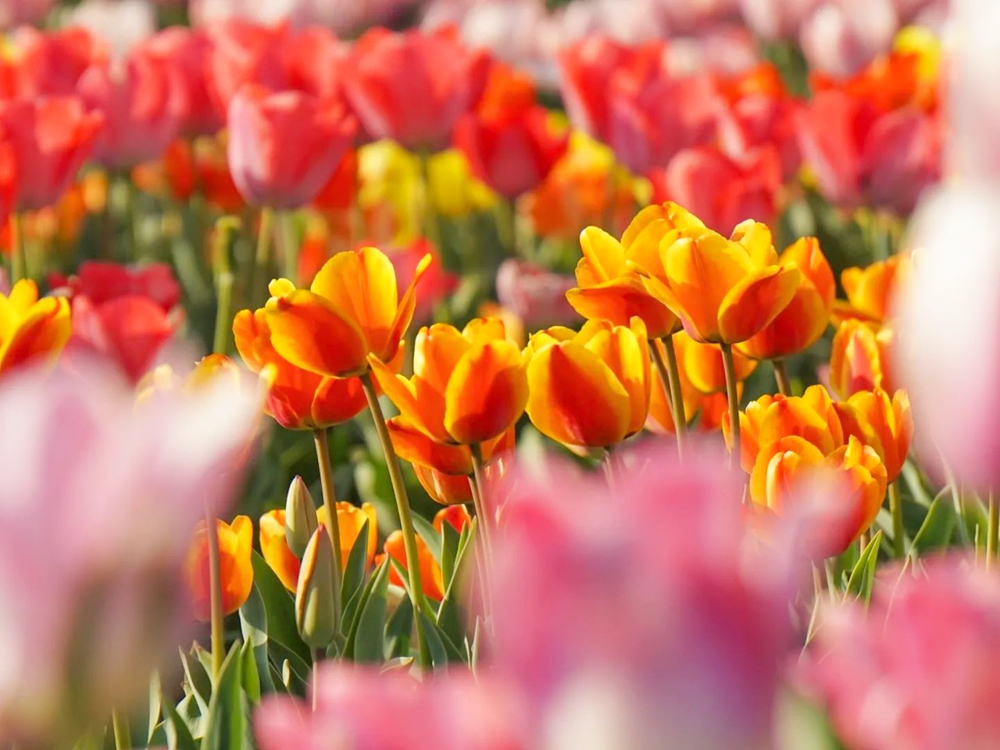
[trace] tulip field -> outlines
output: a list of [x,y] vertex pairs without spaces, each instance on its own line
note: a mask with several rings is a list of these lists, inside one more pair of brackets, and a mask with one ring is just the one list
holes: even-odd
[[991,750],[1000,748],[1000,99],[1000,2],[980,0],[0,0],[0,675],[0,750]]

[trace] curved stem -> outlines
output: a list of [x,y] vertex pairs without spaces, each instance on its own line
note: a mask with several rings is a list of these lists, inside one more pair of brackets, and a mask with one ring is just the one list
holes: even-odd
[[327,428],[314,430],[314,441],[319,469],[323,499],[323,505],[326,511],[327,519],[326,528],[332,544],[334,558],[336,562],[333,573],[334,583],[334,600],[339,619],[339,606],[341,594],[342,556],[339,522],[336,505],[336,500],[332,469],[330,459]]
[[664,337],[661,341],[666,354],[666,362],[657,341],[649,340],[649,346],[650,354],[657,371],[661,386],[671,411],[679,456],[683,456],[684,442],[684,434],[687,424],[682,395],[678,363],[672,334]]
[[898,483],[895,481],[890,483],[888,488],[889,506],[892,519],[893,533],[893,541],[894,555],[898,558],[904,557],[905,549],[905,534],[902,511],[902,506],[899,492]]
[[772,362],[778,392],[782,395],[788,397],[792,395],[792,390],[784,359],[774,359]]
[[12,239],[11,274],[11,283],[12,285],[26,277],[26,255],[23,231],[23,218],[20,212],[14,211],[10,216]]
[[741,449],[740,432],[738,386],[731,345],[726,343],[720,343],[723,358],[730,426],[730,465],[735,466]]
[[213,685],[217,681],[222,669],[225,656],[225,644],[224,619],[220,562],[220,555],[216,520],[206,507],[206,538],[208,550],[209,565],[210,612],[212,677]]
[[359,376],[373,419],[386,462],[396,501],[407,561],[410,595],[414,610],[414,621],[418,644],[419,664],[424,667],[429,667],[431,663],[428,645],[423,633],[423,620],[426,610],[415,531],[407,493],[399,461],[392,444],[385,418],[378,400],[370,371]]

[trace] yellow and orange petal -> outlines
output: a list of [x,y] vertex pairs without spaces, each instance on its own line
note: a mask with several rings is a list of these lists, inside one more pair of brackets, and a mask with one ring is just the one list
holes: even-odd
[[[220,577],[222,586],[223,612],[227,615],[234,612],[245,603],[251,592],[253,583],[252,553],[253,537],[252,521],[246,516],[237,516],[230,525],[220,519],[215,522],[219,546]],[[201,523],[196,531],[194,540],[188,555],[186,571],[193,602],[194,614],[197,619],[207,621],[210,616],[210,596],[208,542],[205,523]]]
[[296,590],[300,565],[300,561],[290,549],[287,543],[285,532],[285,510],[279,509],[267,512],[259,519],[259,541],[262,555],[265,561],[278,578],[284,587],[292,593]]
[[[422,585],[425,596],[440,602],[444,597],[442,572],[438,563],[422,538],[419,535],[415,537]],[[403,570],[409,571],[405,551],[403,533],[397,530],[391,533],[384,543],[384,554],[389,556],[399,564]],[[389,579],[391,583],[400,587],[404,585],[394,566],[390,562],[389,573]]]

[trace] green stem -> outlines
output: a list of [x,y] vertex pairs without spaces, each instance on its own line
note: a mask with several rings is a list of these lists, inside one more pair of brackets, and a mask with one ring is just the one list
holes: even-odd
[[263,282],[266,290],[267,281],[273,220],[275,215],[271,208],[265,207],[261,209],[254,265],[250,284],[249,297],[253,300],[257,299],[257,287]]
[[732,467],[738,465],[738,457],[741,451],[739,409],[738,386],[731,344],[720,343],[723,358],[729,416],[731,449],[730,450],[730,463]]
[[115,746],[116,750],[131,750],[132,746],[129,723],[126,717],[118,710],[112,711],[112,724]]
[[436,247],[441,249],[441,231],[440,220],[435,209],[432,198],[430,164],[432,154],[425,150],[420,155],[424,192],[423,216],[424,220],[424,236]]
[[473,488],[473,500],[482,535],[484,551],[489,565],[493,565],[492,523],[493,519],[489,513],[486,504],[486,483],[481,445],[471,445],[471,449],[474,481]]
[[789,377],[787,371],[786,364],[783,359],[774,359],[772,362],[776,384],[779,393],[784,396],[788,397],[792,396],[792,391]]
[[12,238],[13,244],[11,262],[11,283],[13,284],[25,278],[26,278],[26,257],[25,244],[23,230],[23,218],[20,212],[15,211],[10,215]]
[[905,533],[903,519],[901,499],[899,493],[898,483],[895,481],[889,484],[888,491],[889,504],[893,528],[893,547],[895,557],[902,558],[905,553]]
[[217,295],[216,315],[213,342],[213,352],[224,355],[229,347],[229,339],[232,328],[232,310],[234,279],[229,259],[229,246],[232,235],[237,231],[239,225],[230,219],[224,219],[217,222],[216,235],[213,244],[213,264],[215,272],[215,284]]
[[313,430],[314,441],[319,469],[323,499],[323,505],[326,511],[327,519],[327,530],[332,544],[334,556],[336,563],[334,567],[334,593],[335,603],[340,601],[340,581],[342,565],[342,554],[338,513],[337,515],[335,489],[330,458],[327,428]]
[[299,244],[296,240],[296,233],[292,214],[288,210],[277,213],[276,220],[276,238],[284,267],[284,275],[294,283],[298,284],[298,276]]
[[218,535],[215,517],[206,509],[206,539],[208,548],[209,568],[211,647],[212,683],[216,683],[221,672],[225,655],[225,640],[223,602]]
[[678,363],[672,333],[662,338],[662,344],[666,354],[666,362],[656,341],[652,340],[649,343],[650,354],[656,368],[662,389],[670,407],[679,456],[683,456],[685,439],[684,435],[687,425],[687,420],[684,408]]
[[386,462],[396,501],[407,561],[410,594],[413,607],[420,665],[425,668],[431,665],[429,648],[423,633],[423,618],[426,614],[426,610],[416,538],[410,506],[404,480],[398,458],[393,447],[384,415],[381,409],[370,372],[365,372],[360,379],[373,419]]

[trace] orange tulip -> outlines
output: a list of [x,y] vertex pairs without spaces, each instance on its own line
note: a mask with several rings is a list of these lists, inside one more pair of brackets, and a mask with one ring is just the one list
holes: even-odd
[[895,380],[891,368],[891,355],[894,333],[888,326],[878,330],[872,325],[856,319],[848,319],[841,323],[834,336],[831,349],[829,378],[833,390],[845,398],[856,392],[880,388],[892,392]]
[[261,374],[267,385],[266,412],[287,429],[321,429],[349,420],[366,408],[367,403],[358,377],[342,379],[317,374],[293,365],[278,354],[272,343],[272,335],[264,308],[255,311],[245,310],[238,312],[233,323],[233,333],[237,348],[243,360],[250,369]]
[[[438,563],[424,541],[420,536],[416,536],[416,543],[421,574],[422,586],[425,596],[440,602],[444,596],[443,588],[444,584],[442,571]],[[397,530],[391,533],[384,543],[384,553],[379,559],[384,559],[385,554],[391,556],[403,569],[408,571],[407,563],[402,532]],[[403,587],[403,583],[394,567],[390,562],[389,573],[389,579],[392,584]]]
[[474,501],[469,475],[461,474],[446,474],[435,469],[413,462],[413,470],[419,482],[431,499],[437,503],[448,506],[461,506]]
[[[450,450],[456,446],[480,444],[496,439],[514,425],[523,413],[528,396],[528,384],[524,359],[515,344],[507,339],[503,323],[497,319],[474,319],[461,331],[447,324],[436,324],[418,331],[414,354],[414,375],[409,378],[398,375],[376,358],[372,358],[372,367],[380,385],[402,414],[397,426],[405,426],[436,443],[432,448],[458,456],[463,453]],[[446,473],[467,473],[458,469]]]
[[800,280],[790,303],[762,330],[738,346],[740,352],[755,359],[777,359],[801,352],[813,345],[828,327],[835,296],[835,282],[828,262],[815,238],[807,237],[799,240],[786,249],[779,257],[778,262],[783,265],[792,264],[800,270]]
[[913,425],[908,394],[902,390],[897,390],[891,398],[885,391],[878,389],[873,391],[860,391],[851,395],[846,404],[838,404],[838,413],[845,432],[856,437],[863,443],[873,448],[886,467],[888,483],[897,479],[907,458],[913,434]]
[[437,512],[433,519],[433,526],[439,533],[443,533],[443,528],[445,523],[450,524],[456,531],[460,532],[471,523],[472,518],[464,505],[452,505]]
[[[678,227],[663,235],[653,253],[643,254],[634,263],[640,269],[646,290],[679,317],[689,335],[700,342],[733,344],[745,341],[765,328],[793,299],[801,274],[793,262],[780,264],[772,243],[770,230],[762,224],[746,220],[736,227],[730,239],[693,222]],[[667,211],[683,212],[678,206]]]
[[[740,418],[741,464],[745,471],[752,472],[761,451],[787,437],[801,438],[815,447],[825,456],[844,445],[845,435],[836,406],[824,386],[816,385],[808,388],[801,397],[772,396],[766,395],[747,405]],[[729,424],[723,420],[722,427],[726,442],[730,443]]]
[[54,359],[62,350],[71,335],[70,307],[66,298],[56,297],[38,298],[38,288],[32,280],[21,280],[16,283],[8,296],[0,295],[0,375],[28,363]]
[[855,267],[845,269],[841,275],[841,282],[847,297],[847,302],[836,302],[834,308],[834,317],[836,322],[854,318],[867,322],[881,325],[889,319],[895,294],[905,282],[910,270],[910,260],[908,255],[895,255],[885,260],[875,262],[865,268]]
[[[292,592],[296,590],[300,566],[300,561],[288,546],[285,533],[285,510],[280,509],[270,511],[261,516],[259,537],[262,556],[285,587]],[[337,509],[341,546],[341,561],[342,569],[346,567],[351,552],[364,524],[368,523],[368,538],[366,564],[372,565],[377,547],[377,519],[374,506],[367,502],[360,508],[345,502],[337,502]],[[326,508],[320,507],[317,511],[317,517],[320,524],[326,527]]]
[[822,557],[841,553],[873,523],[884,500],[887,484],[886,470],[875,451],[851,436],[846,444],[827,454],[803,437],[791,435],[771,443],[759,453],[751,474],[750,491],[754,503],[781,515],[788,511],[789,504],[808,496],[809,481],[823,480],[823,487],[833,488],[838,505],[844,514],[815,531],[821,538],[815,546]]
[[[699,342],[691,338],[683,331],[673,337],[674,344],[682,377],[686,378],[698,392],[705,394],[725,392],[726,386],[722,351],[718,346]],[[747,379],[757,368],[757,362],[734,350],[733,356],[737,380],[741,382]]]
[[630,264],[646,265],[650,263],[663,236],[681,226],[686,226],[698,220],[683,210],[669,211],[665,206],[648,206],[636,216],[624,233],[620,242],[598,227],[589,227],[581,233],[580,240],[583,256],[575,268],[578,287],[567,292],[567,300],[580,315],[590,320],[606,320],[617,326],[628,326],[632,316],[643,320],[650,338],[661,338],[679,330],[680,322],[667,306],[648,292],[638,273],[631,269]]
[[269,288],[272,295],[264,309],[272,346],[281,357],[297,367],[320,375],[341,378],[367,372],[369,354],[384,363],[392,362],[400,351],[405,334],[414,314],[416,285],[430,263],[429,254],[419,263],[411,283],[401,297],[397,297],[396,273],[390,259],[377,248],[365,247],[357,250],[338,253],[328,260],[314,278],[309,289],[298,289],[287,279],[272,280]]
[[535,427],[545,435],[567,446],[601,448],[612,447],[642,428],[648,415],[652,378],[645,326],[640,318],[634,317],[630,327],[616,326],[604,321],[588,321],[578,334],[560,327],[533,334],[526,351],[530,356],[528,367],[529,394],[526,410]]
[[[252,522],[248,517],[240,515],[230,524],[216,519],[216,532],[218,537],[220,561],[220,577],[222,586],[223,612],[227,615],[233,613],[245,603],[251,592],[253,583],[252,552]],[[210,617],[210,588],[208,542],[206,534],[206,526],[203,521],[196,530],[194,541],[188,555],[187,568],[187,579],[192,595],[195,617],[201,621],[208,621]]]

